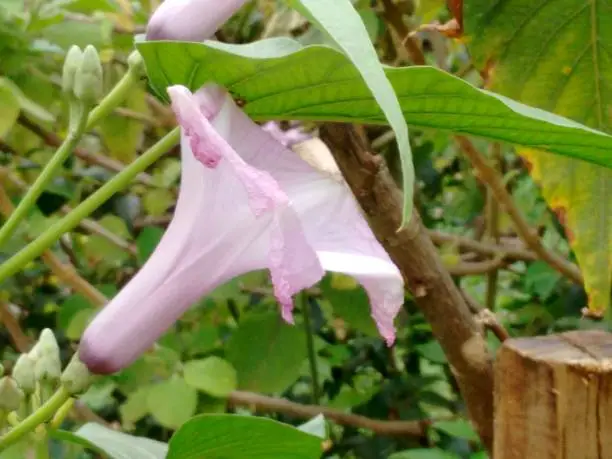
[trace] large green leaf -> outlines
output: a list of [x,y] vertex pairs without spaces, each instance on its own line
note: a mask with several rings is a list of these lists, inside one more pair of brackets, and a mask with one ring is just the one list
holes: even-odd
[[269,459],[273,458],[286,459],[318,459],[322,452],[320,438],[287,425],[265,418],[251,417],[232,415],[202,415],[194,418],[186,423],[171,439],[168,459]]
[[[165,87],[179,83],[195,90],[210,81],[220,83],[245,102],[245,111],[256,120],[282,119],[340,121],[384,124],[385,117],[357,70],[343,54],[329,47],[321,46],[304,47],[289,38],[277,38],[244,45],[231,45],[220,43],[142,42],[137,45],[145,60],[151,84],[162,97],[166,97]],[[499,95],[479,89],[451,75],[431,67],[386,68],[386,73],[400,99],[403,112],[408,124],[423,128],[433,128],[462,133],[538,148],[612,167],[612,137],[558,116],[521,104]]]
[[[553,0],[533,2],[514,0],[492,3],[486,0],[465,0],[466,31],[470,36],[470,47],[477,65],[492,65],[492,89],[535,106],[554,112],[606,132],[612,132],[612,10],[607,0]],[[569,238],[583,272],[591,310],[602,312],[609,306],[612,275],[612,170],[533,150],[522,151],[532,165],[532,176],[541,183],[544,197],[566,226]],[[598,164],[608,164],[612,159],[612,151],[603,152],[606,159]]]
[[239,328],[232,336],[228,344],[226,356],[236,369],[238,377],[238,387],[241,389],[267,393],[279,393],[284,391],[300,377],[302,365],[306,357],[306,347],[305,334],[302,328],[289,325],[283,322],[278,313],[272,312],[264,314],[254,314],[241,320]]
[[52,436],[60,440],[78,444],[94,451],[102,451],[107,454],[110,459],[164,459],[168,451],[168,445],[147,438],[131,436],[105,427],[96,423],[88,423],[79,428],[76,432],[72,433],[63,431],[55,431]]
[[379,61],[377,53],[372,43],[364,22],[353,6],[350,0],[335,0],[331,2],[327,0],[286,0],[290,4],[316,24],[325,32],[350,60],[361,75],[395,133],[398,143],[402,165],[402,171],[404,182],[404,223],[408,220],[412,211],[414,171],[410,146],[408,129],[397,97]]

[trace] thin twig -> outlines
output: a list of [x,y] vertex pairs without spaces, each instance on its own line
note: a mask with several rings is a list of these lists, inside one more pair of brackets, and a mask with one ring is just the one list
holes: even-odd
[[478,173],[479,178],[489,187],[496,199],[510,217],[516,229],[518,234],[528,247],[532,250],[543,260],[556,270],[578,284],[583,284],[583,277],[578,267],[564,258],[551,251],[544,246],[536,231],[532,229],[514,202],[506,187],[502,177],[477,150],[469,139],[462,136],[455,136],[462,150]]
[[447,244],[456,245],[461,251],[470,251],[489,256],[503,256],[503,259],[517,261],[535,261],[539,258],[535,253],[530,251],[508,245],[498,245],[482,242],[466,237],[429,229],[428,233],[432,240],[437,245],[443,245]]
[[[120,162],[104,156],[90,152],[82,148],[78,147],[73,150],[75,155],[87,163],[94,164],[115,172],[119,172],[123,170],[125,165]],[[41,126],[32,121],[22,114],[18,119],[19,124],[38,136],[49,146],[54,147],[59,147],[62,143],[62,139],[53,132],[47,131]],[[145,173],[140,173],[136,179],[146,185],[153,185],[153,180],[151,176]]]
[[392,421],[376,420],[323,406],[298,404],[284,399],[270,397],[254,393],[239,391],[233,391],[228,398],[228,404],[234,407],[241,406],[250,408],[256,411],[270,413],[280,413],[300,419],[310,419],[321,414],[327,418],[341,425],[349,426],[366,429],[380,435],[391,436],[399,436],[422,437],[426,434],[426,430],[432,421]]
[[402,13],[391,0],[382,0],[382,4],[384,8],[383,15],[386,22],[390,24],[397,34],[401,42],[408,53],[413,64],[418,65],[425,65],[426,63],[425,57],[419,45],[411,34],[411,32],[404,22]]
[[20,353],[28,352],[31,346],[31,340],[23,331],[18,321],[10,310],[10,308],[8,304],[2,301],[0,304],[0,320],[5,326],[13,344]]
[[479,321],[486,329],[491,331],[502,343],[511,337],[507,330],[505,328],[498,320],[494,313],[490,309],[485,308],[480,311],[477,316],[477,321]]
[[452,276],[463,276],[487,274],[496,271],[504,266],[506,263],[502,254],[493,259],[479,262],[463,262],[458,264],[447,266],[447,269]]

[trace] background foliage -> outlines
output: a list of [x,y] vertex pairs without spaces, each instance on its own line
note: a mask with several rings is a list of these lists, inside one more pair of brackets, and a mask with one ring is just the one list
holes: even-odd
[[[474,139],[475,146],[488,155],[521,214],[545,247],[580,265],[588,293],[526,248],[510,219],[447,131],[456,131],[553,150],[566,148],[576,156],[607,162],[583,132],[557,134],[536,114],[504,105],[497,97],[474,88],[482,87],[609,132],[610,51],[612,15],[603,0],[590,2],[552,0],[526,8],[513,0],[489,7],[490,2],[466,0],[464,39],[450,39],[433,30],[418,31],[410,40],[430,67],[387,70],[411,128],[411,143],[416,173],[416,204],[446,265],[475,309],[487,306],[511,336],[525,336],[579,328],[610,327],[581,315],[588,302],[598,314],[609,306],[612,263],[611,169],[547,153]],[[164,458],[173,432],[183,426],[170,443],[170,457],[201,457],[188,450],[189,429],[210,432],[210,439],[221,438],[229,424],[206,415],[234,412],[245,415],[239,430],[249,434],[227,454],[240,454],[246,445],[256,448],[257,438],[276,438],[279,455],[316,453],[323,443],[325,458],[422,459],[486,457],[472,428],[444,354],[409,297],[397,322],[399,340],[389,349],[377,335],[365,294],[350,278],[331,274],[304,296],[312,313],[307,328],[301,315],[293,328],[280,320],[266,273],[255,272],[224,285],[195,305],[160,341],[158,346],[122,373],[101,379],[83,396],[66,427],[75,432],[69,441],[54,444],[53,457],[69,458],[101,457],[101,448],[113,457]],[[94,44],[101,53],[108,90],[125,72],[135,33],[141,32],[157,1],[93,0],[29,1],[5,0],[0,5],[0,211],[6,216],[66,134],[67,115],[60,91],[62,62],[69,46]],[[7,369],[45,326],[54,329],[68,360],[89,318],[126,282],[151,254],[172,214],[180,173],[178,151],[172,151],[48,252],[0,287],[1,359]],[[175,125],[172,115],[156,93],[159,74],[151,72],[151,87],[143,83],[117,111],[84,139],[0,256],[8,258],[131,161]],[[324,93],[310,90],[290,97],[283,93],[302,79],[325,78],[326,65],[338,67],[341,56],[325,48],[311,48],[291,55],[264,76],[277,90],[272,99],[234,85],[235,95],[250,100],[249,113],[256,118],[305,119],[325,112]],[[354,2],[382,61],[390,66],[417,64],[396,21],[409,30],[452,18],[441,0]],[[216,35],[223,43],[238,44],[261,38],[292,36],[298,45],[328,44],[330,40],[281,1],[253,0]],[[325,441],[273,421],[253,428],[248,424],[257,407],[272,419],[297,426],[314,416],[254,402],[256,393],[304,404],[313,404],[384,421],[404,420],[408,434],[389,436],[384,423],[367,429],[341,419],[328,423]],[[383,154],[399,182],[401,176],[400,153],[374,102],[357,105],[349,98],[340,110],[342,119],[370,117],[374,124],[366,129],[374,149]],[[227,45],[194,45],[191,53],[223,83],[262,70]],[[139,47],[149,65],[155,59],[164,79],[199,87],[201,80],[181,81],[190,60],[177,58],[178,46],[166,43],[162,53],[145,44]],[[354,98],[367,91],[353,75],[350,83],[344,80],[338,88]],[[23,445],[0,458],[23,457]],[[487,337],[492,351],[500,345],[498,336]],[[313,375],[321,394],[313,396]],[[290,74],[298,64],[308,72]]]

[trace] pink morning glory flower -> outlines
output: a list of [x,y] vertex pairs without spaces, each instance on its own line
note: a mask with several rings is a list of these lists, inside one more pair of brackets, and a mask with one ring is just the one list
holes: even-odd
[[206,39],[212,35],[218,27],[224,23],[248,1],[246,0],[165,0],[153,14],[147,26],[147,40],[168,40],[200,42]]
[[364,286],[371,302],[372,314],[381,334],[390,345],[394,339],[394,319],[403,303],[404,289],[401,274],[376,239],[361,214],[358,205],[345,182],[317,170],[251,120],[222,88],[211,86],[192,94],[185,86],[168,87],[174,109],[182,129],[181,151],[182,165],[181,186],[174,217],[155,251],[140,271],[94,319],[83,335],[80,348],[80,359],[95,373],[111,373],[126,367],[151,346],[194,303],[218,286],[235,277],[254,270],[269,269],[274,291],[285,320],[292,323],[292,296],[319,281],[326,271],[344,273],[352,276]]

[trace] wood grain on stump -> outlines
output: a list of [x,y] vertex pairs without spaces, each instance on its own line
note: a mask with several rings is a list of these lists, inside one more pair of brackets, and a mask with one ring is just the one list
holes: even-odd
[[495,424],[494,459],[612,459],[612,334],[600,331],[577,331],[552,336],[507,340],[499,351],[495,371]]

